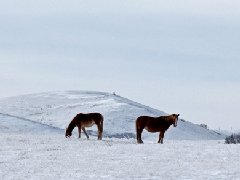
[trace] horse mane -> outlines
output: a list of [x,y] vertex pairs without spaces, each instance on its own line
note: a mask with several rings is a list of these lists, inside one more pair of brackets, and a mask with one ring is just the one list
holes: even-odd
[[175,114],[170,114],[172,115],[161,116],[157,118],[160,119],[166,122],[173,123],[175,122],[175,119],[172,117],[178,116]]
[[73,130],[76,126],[76,117],[77,117],[76,115],[70,123],[67,129],[68,131],[72,132]]

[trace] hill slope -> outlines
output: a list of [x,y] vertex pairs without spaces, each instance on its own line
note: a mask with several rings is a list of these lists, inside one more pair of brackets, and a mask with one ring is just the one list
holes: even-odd
[[[4,115],[8,115],[43,124],[64,130],[65,129],[73,117],[80,112],[86,113],[91,112],[101,112],[104,116],[104,136],[113,137],[135,137],[135,120],[138,116],[143,115],[158,116],[167,114],[163,112],[140,104],[119,96],[107,93],[100,92],[80,91],[64,91],[62,92],[51,92],[25,95],[1,99],[0,102],[0,113]],[[222,139],[225,137],[220,134],[183,120],[179,120],[177,128],[170,127],[166,134],[165,138],[168,139],[191,140],[218,139]],[[159,134],[143,133],[143,138],[157,140]],[[89,133],[96,134],[96,127],[91,127]],[[177,111],[172,113],[178,113]]]

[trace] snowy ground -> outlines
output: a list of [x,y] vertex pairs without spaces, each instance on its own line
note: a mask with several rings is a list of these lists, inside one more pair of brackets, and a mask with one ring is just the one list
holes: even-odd
[[103,141],[97,141],[95,136],[91,136],[87,141],[83,135],[83,139],[78,139],[76,134],[69,139],[65,139],[63,130],[53,128],[40,124],[12,117],[0,115],[0,179],[35,179],[101,179],[198,179],[240,179],[240,173],[239,169],[240,165],[240,145],[227,145],[222,141],[201,141],[165,140],[163,146],[155,142],[145,140],[145,144],[141,145],[136,144],[135,139],[110,139],[104,138]]

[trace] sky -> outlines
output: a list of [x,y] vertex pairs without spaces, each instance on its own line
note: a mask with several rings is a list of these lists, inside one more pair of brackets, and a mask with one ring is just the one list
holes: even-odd
[[77,0],[0,0],[0,98],[30,93],[65,90],[89,90],[115,93],[127,98],[169,113],[180,113],[183,119],[199,124],[204,123],[212,129],[240,130],[240,120],[237,115],[240,105],[240,26],[239,22],[240,14],[240,1],[236,0],[184,0],[180,1],[174,0],[165,1],[161,0],[101,0],[91,0],[87,1]]

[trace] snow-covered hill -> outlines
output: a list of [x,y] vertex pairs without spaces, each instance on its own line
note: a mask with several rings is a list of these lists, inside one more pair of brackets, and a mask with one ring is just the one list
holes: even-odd
[[[104,137],[135,137],[135,120],[138,116],[145,115],[156,116],[165,115],[166,113],[132,101],[128,99],[112,94],[100,92],[84,91],[64,91],[62,92],[49,92],[36,94],[32,94],[6,98],[0,100],[0,112],[2,115],[20,118],[24,119],[26,121],[34,122],[61,130],[64,130],[75,115],[80,112],[86,113],[91,112],[99,112],[103,114],[104,118]],[[166,134],[165,138],[168,139],[191,140],[204,140],[223,139],[225,136],[197,125],[180,119],[177,128],[170,127]],[[143,135],[143,139],[153,139],[157,141],[158,135],[157,133],[153,134],[144,132]],[[96,134],[96,127],[91,127],[89,133]],[[180,112],[169,112],[169,114],[174,113],[182,113]]]

